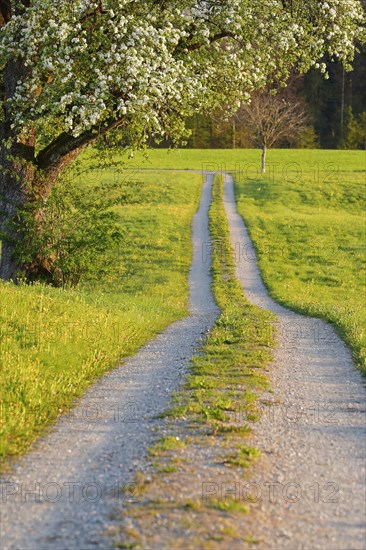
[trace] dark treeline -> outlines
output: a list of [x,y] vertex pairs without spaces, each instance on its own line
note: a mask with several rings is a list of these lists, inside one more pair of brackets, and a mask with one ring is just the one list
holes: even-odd
[[[365,46],[355,59],[353,72],[345,72],[340,63],[327,63],[329,75],[329,79],[325,79],[318,69],[313,69],[303,76],[293,78],[289,86],[289,95],[303,102],[310,117],[308,127],[295,141],[290,139],[283,139],[279,146],[286,147],[298,147],[334,149],[341,148],[366,149],[366,48]],[[188,120],[186,125],[193,131],[186,146],[192,148],[236,148],[249,147],[253,145],[245,126],[245,122],[238,113],[228,120],[223,120],[220,115],[211,117],[202,115],[198,115]]]
[[[345,72],[340,63],[328,63],[329,80],[325,80],[319,71],[311,70],[304,78],[303,92],[308,104],[314,123],[314,128],[318,137],[320,148],[343,148],[347,147],[365,148],[365,135],[363,143],[353,144],[350,138],[355,121],[359,121],[361,115],[366,112],[366,49],[363,47],[363,51],[356,55],[353,72]],[[366,134],[366,126],[364,130]]]

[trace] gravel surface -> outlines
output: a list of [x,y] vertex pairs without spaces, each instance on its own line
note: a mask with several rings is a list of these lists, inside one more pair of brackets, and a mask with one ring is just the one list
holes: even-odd
[[104,377],[88,391],[71,413],[62,417],[49,435],[41,439],[27,456],[18,461],[11,473],[1,478],[2,499],[1,506],[1,548],[21,550],[86,549],[96,548],[106,550],[114,546],[104,532],[113,524],[124,502],[134,497],[137,490],[131,483],[135,473],[140,467],[148,448],[154,441],[162,424],[158,416],[169,405],[172,392],[177,389],[187,371],[189,359],[196,353],[200,340],[214,323],[218,310],[211,295],[210,262],[207,254],[209,237],[207,213],[211,197],[211,178],[207,178],[203,188],[200,208],[194,219],[192,235],[194,252],[190,276],[190,316],[173,324],[120,367]]
[[263,396],[260,421],[254,426],[254,445],[261,449],[263,458],[253,477],[239,489],[242,496],[249,494],[257,501],[255,510],[246,521],[253,521],[253,537],[261,541],[260,548],[322,550],[366,549],[366,503],[365,480],[366,453],[365,406],[366,399],[365,381],[353,365],[350,352],[331,326],[322,321],[293,313],[272,300],[262,282],[253,247],[241,217],[237,213],[231,176],[226,176],[225,195],[225,206],[230,226],[232,242],[236,253],[236,273],[250,301],[275,313],[278,317],[279,344],[270,371],[270,376],[273,393]]

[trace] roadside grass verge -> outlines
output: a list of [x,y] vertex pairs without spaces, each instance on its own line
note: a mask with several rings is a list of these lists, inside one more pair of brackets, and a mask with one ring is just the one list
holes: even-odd
[[[62,290],[39,284],[29,286],[0,283],[0,367],[2,384],[0,390],[1,415],[0,420],[0,468],[10,465],[8,459],[27,451],[33,441],[45,431],[96,379],[118,364],[119,360],[136,352],[139,347],[169,324],[186,315],[188,311],[188,276],[191,260],[191,222],[200,200],[201,176],[193,174],[135,174],[132,182],[126,179],[126,187],[130,190],[131,204],[117,207],[124,234],[123,247],[115,253],[118,276],[100,281],[92,281],[74,290]],[[109,169],[90,177],[105,181],[114,177],[113,169]]]
[[[150,452],[150,460],[143,472],[138,473],[138,498],[132,503],[124,503],[120,527],[110,533],[118,548],[137,548],[154,547],[185,548],[189,547],[212,548],[213,541],[231,547],[242,547],[242,541],[251,538],[245,523],[238,518],[250,511],[250,502],[231,494],[223,494],[221,487],[241,486],[249,468],[260,455],[259,451],[248,444],[252,422],[259,417],[259,403],[263,390],[270,390],[266,369],[272,356],[274,341],[274,315],[249,303],[235,275],[233,256],[228,225],[223,204],[223,180],[218,175],[214,180],[213,197],[209,215],[212,244],[212,257],[213,293],[222,313],[203,343],[199,354],[192,359],[189,378],[175,397],[173,406],[164,414],[165,422],[158,430],[157,436],[162,435]],[[205,495],[203,486],[218,486],[212,493]]]
[[[366,310],[365,306],[366,258],[366,223],[365,214],[366,190],[366,170],[356,170],[352,164],[346,170],[335,163],[326,176],[314,178],[314,173],[304,170],[293,180],[268,176],[260,179],[250,179],[237,175],[235,179],[235,190],[239,211],[246,223],[257,252],[263,279],[273,298],[282,304],[298,312],[321,318],[331,322],[351,348],[356,365],[366,374]],[[329,334],[320,334],[314,337],[327,341]]]

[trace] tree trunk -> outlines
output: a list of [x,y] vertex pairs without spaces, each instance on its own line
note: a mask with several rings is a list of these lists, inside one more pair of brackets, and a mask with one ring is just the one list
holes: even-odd
[[14,246],[6,241],[2,242],[1,252],[0,275],[1,279],[9,281],[16,281],[19,270],[19,266],[17,261],[14,255]]
[[[11,117],[8,105],[5,104],[0,125],[0,164],[1,168],[0,177],[0,235],[2,242],[2,249],[0,267],[0,277],[6,280],[15,280],[19,265],[14,253],[17,234],[15,226],[17,207],[25,200],[25,179],[32,173],[30,169],[34,155],[34,137],[29,138],[27,142],[13,141],[10,146],[5,146],[6,141],[12,138]],[[12,98],[15,92],[18,80],[20,80],[25,70],[20,60],[13,60],[8,62],[3,72],[0,92],[3,97]]]
[[[18,273],[22,268],[21,261],[17,253],[19,243],[26,238],[26,234],[19,211],[36,204],[40,190],[40,186],[36,184],[37,170],[33,163],[19,156],[19,149],[16,164],[5,161],[8,169],[3,171],[0,177],[0,223],[2,247],[0,266],[0,278],[7,280],[11,280],[16,281]],[[36,217],[36,209],[34,206],[34,214]]]
[[[66,155],[54,166],[47,172],[39,170],[36,163],[21,157],[21,153],[18,149],[15,162],[10,164],[9,169],[0,174],[0,224],[2,244],[2,250],[0,262],[0,279],[17,281],[19,275],[31,281],[41,279],[47,282],[51,281],[52,258],[43,258],[31,245],[32,236],[38,233],[48,198],[57,181],[60,172],[81,152],[82,148],[79,148]],[[25,262],[22,258],[22,253],[31,251],[34,256]],[[24,213],[27,217],[25,220]]]
[[[26,267],[18,254],[19,244],[25,243],[30,238],[19,214],[19,210],[27,210],[34,218],[35,225],[41,217],[47,199],[61,172],[92,142],[100,135],[124,123],[111,117],[101,130],[99,126],[86,131],[76,137],[63,131],[36,156],[35,150],[36,138],[35,132],[30,129],[27,138],[16,136],[12,127],[13,115],[9,106],[11,101],[5,101],[0,117],[0,238],[2,245],[0,264],[0,279],[16,281],[19,271],[33,279],[37,279],[37,275],[47,271],[47,265],[42,263],[42,259],[36,257]],[[27,69],[21,59],[10,59],[0,76],[0,97],[10,100],[14,97],[19,82],[26,77]],[[22,13],[24,6],[28,6],[28,2],[20,0],[14,13]],[[3,13],[3,19],[0,18],[0,28],[7,21]],[[7,17],[11,17],[10,12]]]
[[[12,115],[6,103],[0,125],[0,238],[2,245],[0,264],[0,279],[16,281],[19,272],[33,280],[37,279],[39,275],[44,275],[47,271],[40,258],[36,258],[25,267],[18,255],[19,245],[26,242],[27,232],[19,215],[19,210],[25,210],[34,217],[34,223],[41,217],[47,198],[59,175],[67,166],[86,146],[95,137],[92,132],[88,132],[73,141],[66,134],[62,134],[51,144],[43,150],[43,155],[35,155],[36,136],[34,131],[30,130],[27,138],[16,140],[11,127]],[[25,75],[25,68],[20,60],[10,60],[4,70],[3,81],[0,77],[0,92],[4,97],[12,98],[16,90],[17,82]],[[10,145],[5,145],[10,139]]]
[[261,169],[261,173],[265,173],[266,169],[266,155],[267,149],[266,145],[263,145],[262,148],[262,156]]

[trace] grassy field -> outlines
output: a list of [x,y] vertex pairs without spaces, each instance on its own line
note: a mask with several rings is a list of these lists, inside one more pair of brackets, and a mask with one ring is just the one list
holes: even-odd
[[[174,150],[158,149],[148,151],[148,153],[137,152],[134,156],[126,162],[127,168],[133,173],[147,169],[192,169],[196,170],[209,169],[236,171],[244,175],[249,175],[250,179],[257,178],[262,181],[263,176],[260,172],[261,151],[254,149],[219,150],[205,149],[198,149],[194,150],[186,149]],[[350,174],[354,172],[365,179],[361,180],[365,184],[366,155],[364,151],[326,150],[310,150],[270,149],[267,155],[267,175],[283,177],[287,180],[299,178],[300,172],[311,174],[315,182],[319,180],[331,184],[335,178],[335,174],[346,173]]]
[[[130,174],[126,181],[134,180],[133,188],[139,203],[118,208],[124,230],[124,245],[115,255],[120,268],[121,278],[84,286],[77,290],[60,290],[42,285],[22,286],[0,283],[0,347],[1,389],[0,460],[26,451],[32,441],[96,379],[117,364],[120,359],[136,351],[143,343],[170,323],[187,314],[188,294],[187,277],[191,259],[191,220],[197,208],[201,189],[200,175],[164,174]],[[113,178],[112,171],[104,171],[100,179]]]
[[365,287],[366,227],[365,211],[366,187],[366,153],[362,151],[288,150],[270,150],[268,154],[267,174],[260,174],[260,151],[256,150],[194,150],[170,151],[158,150],[150,153],[150,158],[146,159],[141,155],[136,155],[131,164],[135,170],[142,170],[148,167],[157,168],[208,169],[235,171],[236,189],[239,210],[246,222],[257,250],[264,280],[272,296],[282,303],[300,312],[307,313],[331,321],[353,350],[355,363],[366,373],[366,302]]

